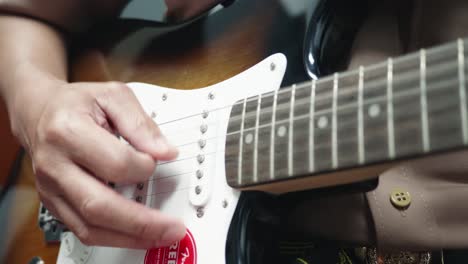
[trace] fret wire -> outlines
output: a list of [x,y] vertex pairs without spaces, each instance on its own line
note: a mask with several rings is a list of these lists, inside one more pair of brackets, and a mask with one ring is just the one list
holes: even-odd
[[241,185],[242,183],[242,168],[243,148],[243,141],[244,125],[244,121],[246,109],[246,104],[247,102],[246,97],[243,101],[243,105],[242,116],[240,132],[239,143],[238,171],[238,184]]
[[[418,86],[406,89],[406,90],[398,92],[393,94],[393,99],[398,99],[402,98],[406,96],[412,96],[420,94],[420,89],[419,84]],[[458,86],[458,76],[457,78],[451,79],[447,81],[439,82],[441,85],[428,89],[431,91],[435,91],[443,89],[447,87],[456,83]],[[363,102],[363,106],[377,103],[381,103],[386,101],[386,94],[381,96],[375,97],[371,99],[367,99]],[[349,104],[342,105],[337,107],[337,111],[350,110],[354,111],[354,108],[358,108],[359,105],[355,103],[347,103]],[[325,108],[319,111],[315,111],[315,115],[322,115],[332,113],[333,109],[331,108]],[[282,105],[278,105],[276,109],[279,110],[283,110],[286,108]],[[253,117],[252,115],[246,114],[247,118]],[[239,117],[235,116],[237,117],[231,117],[233,121]],[[304,105],[306,103],[301,101],[301,105]],[[267,113],[272,111],[269,110],[264,112]],[[298,101],[296,101],[296,106],[298,106]]]
[[[401,75],[400,74],[398,78],[393,77],[393,80],[405,81],[409,79],[419,78],[420,74],[415,75],[413,74],[408,74],[406,73]],[[371,84],[376,84],[384,82],[384,81],[373,81],[373,82],[366,84],[366,90],[371,91],[377,86]],[[317,102],[328,99],[332,96],[328,95],[322,95],[324,96],[316,97]],[[356,91],[355,89],[348,89],[344,91],[340,90],[339,93],[340,95],[344,95],[344,94]],[[305,103],[310,103],[305,99],[301,99],[303,100],[296,101],[296,106],[301,105]],[[365,99],[367,100],[363,103],[365,104],[369,104],[374,99]],[[303,88],[302,83],[301,85],[297,85],[296,91],[297,89]],[[255,98],[248,98],[247,101],[248,102],[251,100],[256,100],[256,96]],[[243,104],[242,100],[240,100],[240,101],[235,104]],[[280,89],[280,91],[288,90],[288,88],[282,88],[284,89]],[[311,82],[308,82],[308,87],[310,87]],[[420,72],[419,68],[418,70],[411,72]],[[452,62],[456,65],[458,63],[456,62]],[[386,82],[387,82],[387,75],[385,81]],[[365,71],[368,71],[367,67]],[[278,93],[279,96],[282,93]],[[281,104],[277,106],[281,107]],[[393,59],[393,63],[394,65],[394,61]],[[434,68],[437,69],[437,67]],[[446,69],[443,70],[446,71]],[[300,102],[300,104],[297,103]]]
[[314,144],[314,139],[315,133],[314,135],[315,123],[314,118],[315,112],[314,114],[315,108],[315,99],[316,81],[314,80],[312,81],[311,90],[310,104],[309,117],[309,129],[310,133],[309,138],[309,171],[311,172],[315,171]]
[[[439,109],[431,114],[441,113],[445,111],[454,105],[455,102],[451,101],[443,101],[438,104],[434,104],[434,108]],[[190,159],[195,157],[186,157],[186,158],[165,162],[159,162],[158,165],[163,165],[168,163],[172,163],[178,161]],[[295,116],[295,120],[310,118],[309,114],[304,114],[299,116]],[[180,145],[177,145],[177,147],[186,146],[192,144],[198,144],[198,140],[193,142]],[[240,130],[235,131],[225,134],[228,136],[236,134],[240,134]],[[289,118],[276,122],[277,124],[281,124],[289,122]],[[264,124],[258,128],[264,128],[269,126],[272,124]],[[255,128],[243,129],[244,132],[249,132]],[[207,138],[207,140],[214,140],[219,137],[210,137],[212,138]],[[412,94],[417,94],[413,91],[417,91],[420,89],[412,89]],[[339,127],[343,127],[343,125],[347,123],[344,122],[340,123]],[[458,85],[458,78],[450,84],[457,83]],[[460,100],[457,98],[452,98],[451,98],[457,102]],[[412,102],[407,102],[406,105],[412,105]],[[384,97],[381,97],[381,102],[385,101]],[[450,116],[453,116],[453,113],[449,112]],[[443,85],[440,87],[445,87],[449,85]],[[429,89],[432,90],[434,89]]]
[[[464,75],[465,75],[464,71],[464,67],[463,67],[461,71],[460,73],[459,71],[459,75],[457,79],[459,82],[461,78],[465,79]],[[465,59],[463,55],[465,54],[461,53],[462,55],[461,59],[459,54],[458,60],[459,65],[461,60],[462,61],[464,66],[464,59]],[[426,86],[426,93],[427,91],[428,90],[433,90],[429,87],[431,86]],[[450,98],[452,99],[456,99],[456,101],[461,100],[463,99],[461,98]],[[466,84],[463,82],[459,84],[461,85],[462,83],[465,87]],[[462,119],[462,122],[466,123],[466,117],[464,122]],[[247,99],[244,99],[244,103],[245,105],[245,100]],[[460,89],[463,87],[459,86]],[[465,101],[466,99],[466,94],[465,95]],[[465,104],[465,108],[466,110],[466,106]],[[296,116],[294,119],[296,120]],[[422,88],[423,87],[419,88],[422,89]],[[465,126],[462,127],[465,128]],[[465,91],[463,92],[466,93]],[[427,101],[427,96],[426,99]],[[295,100],[298,101],[300,100]],[[248,98],[247,100],[249,100]],[[462,111],[461,109],[460,111]],[[463,46],[462,47],[463,49]],[[462,75],[464,76],[461,76]],[[392,77],[393,79],[393,76]],[[341,92],[341,89],[340,90]],[[460,92],[461,94],[461,91]],[[245,109],[244,110],[245,112]],[[457,111],[458,113],[458,110]]]
[[289,124],[288,153],[288,173],[291,177],[293,174],[293,127],[294,121],[295,95],[296,85],[293,85],[292,87],[290,105],[290,111],[289,120],[290,120]]
[[[194,113],[194,114],[175,119],[164,122],[157,124],[161,127],[165,125],[185,119],[194,117],[198,116],[203,113],[199,112],[201,113]],[[452,43],[448,43],[448,44],[430,49],[427,53],[440,53],[445,49],[450,48],[449,46],[454,44]],[[213,108],[211,112],[222,110],[227,109],[225,108],[230,108],[239,103],[240,102],[236,102],[236,103],[223,106],[214,109]],[[298,89],[302,89],[305,88],[310,87],[311,82],[309,81],[308,81],[298,84],[297,85]],[[385,65],[386,62],[382,62],[384,63],[380,63],[368,66],[367,69],[376,69]],[[400,58],[395,58],[394,63],[395,65],[395,61],[399,61],[403,59],[409,59],[407,58],[413,56],[413,54],[409,54]],[[346,75],[353,74],[354,71],[350,71],[342,73],[342,75]],[[319,82],[325,79],[329,78],[329,76],[318,80]],[[288,87],[284,87],[284,88],[280,90],[288,90]],[[249,98],[246,100],[251,101],[249,100],[254,100],[254,98]],[[262,95],[267,96],[268,92]]]
[[276,112],[277,104],[278,90],[275,90],[274,95],[273,101],[272,120],[271,124],[270,147],[270,179],[274,179],[274,163],[275,139],[275,126]]
[[338,166],[338,148],[337,141],[337,109],[338,87],[338,73],[334,73],[333,86],[333,98],[332,106],[333,110],[332,121],[332,168],[337,168]]
[[395,146],[394,127],[393,104],[393,61],[390,57],[388,60],[387,87],[387,124],[388,128],[389,156],[392,159],[396,158],[395,157]]
[[[437,113],[444,113],[444,114],[440,116],[444,117],[448,117],[453,116],[453,112],[451,110],[449,111],[446,110],[450,108],[445,108],[445,110],[434,112]],[[346,136],[348,137],[343,137],[343,140],[350,142],[355,142],[357,143],[356,137],[354,136]],[[302,145],[303,152],[304,152],[308,151],[308,147],[306,145]],[[385,131],[386,129],[384,128],[380,128],[382,129],[376,130],[376,132],[381,131]],[[315,150],[316,149],[320,148],[321,145],[319,144],[315,146]],[[423,153],[422,150],[418,150],[417,152],[419,153]],[[446,137],[448,137],[448,135],[446,135],[441,137],[442,139]],[[406,129],[402,130],[403,131],[408,131],[407,127]],[[400,154],[399,158],[404,156]],[[300,149],[302,148],[298,148],[298,151],[302,150]],[[446,104],[444,105],[451,106],[447,104]],[[408,130],[411,131],[411,129]],[[382,158],[385,159],[387,158]],[[310,171],[313,172],[315,171]]]
[[[445,115],[452,116],[454,115],[451,111],[447,112],[447,109],[451,109],[449,108],[452,107],[454,102],[452,101],[446,102],[448,101],[442,101],[439,105],[443,106],[443,107],[433,113],[441,113],[446,112]],[[158,162],[158,166],[159,166],[180,161],[191,159],[195,159],[197,157],[194,153],[194,156],[187,157],[180,159],[172,161],[162,162]],[[297,116],[296,115],[295,120],[304,119],[309,117],[307,113],[303,115]],[[286,119],[276,122],[277,124],[281,124],[289,122],[289,119]],[[218,152],[223,152],[218,149],[217,151],[206,153],[206,155],[212,155]],[[229,135],[235,134],[239,134],[241,132],[239,131],[235,132],[231,132]],[[219,137],[211,137],[213,138],[209,138],[206,140],[215,140]],[[245,132],[253,130],[255,128],[251,128],[249,129],[245,129]],[[261,128],[269,126],[269,124],[265,125],[259,127]],[[193,144],[197,144],[197,140],[191,143]],[[454,98],[455,101],[458,102],[458,98]],[[177,175],[173,175],[175,176],[179,175],[178,173]],[[412,103],[407,103],[410,104]],[[339,123],[342,124],[344,123]],[[187,173],[182,173],[185,174]]]
[[[194,171],[187,171],[189,172],[185,172],[172,175],[168,175],[163,177],[159,177],[151,176],[147,182],[174,177],[180,177],[183,175],[187,175],[188,178],[190,174],[191,175],[192,175]],[[214,155],[225,152],[221,149],[211,152],[205,154],[207,155]],[[440,102],[444,105],[448,107],[453,106],[453,102]],[[130,185],[132,184],[119,184],[121,185],[116,185],[117,188],[122,188]],[[193,155],[186,159],[196,159],[197,156],[196,153],[193,153]],[[158,163],[158,167],[159,166],[169,163],[173,163],[174,161],[170,162],[166,162]],[[452,112],[448,112],[444,115],[452,116]],[[207,140],[212,140],[218,138],[216,137],[212,137],[214,138],[210,138]],[[307,118],[308,116],[303,114],[302,118]],[[442,112],[445,110],[440,110],[437,112]],[[350,139],[356,138],[354,137],[350,137]],[[283,121],[287,123],[288,120]],[[455,100],[458,101],[458,98]],[[345,140],[347,139],[346,137]],[[194,144],[196,143],[195,141]]]
[[[395,80],[402,81],[406,81],[418,78],[420,78],[420,70],[421,69],[417,68],[416,69],[409,72],[402,73],[395,77],[392,78]],[[374,81],[366,83],[365,87],[367,91],[371,91],[380,87],[382,83],[386,84],[388,76],[386,76],[376,81]],[[345,87],[340,87],[339,95],[344,95],[348,93],[352,93],[356,91],[356,90],[353,85],[352,87],[355,89],[349,88],[351,89],[342,89]],[[446,72],[449,70],[450,71],[453,69],[445,69],[446,65],[444,64],[439,67],[435,67],[432,69],[439,69],[439,68]],[[328,95],[326,96],[322,96],[316,99],[317,101],[321,100],[325,100],[329,98],[330,96]],[[456,67],[456,62],[452,62],[449,64],[454,64]],[[366,67],[365,70],[367,72],[370,70]],[[393,65],[395,64],[393,59],[392,58]]]
[[[449,107],[453,107],[454,101],[450,101],[448,102],[440,102],[440,104],[436,104],[435,107],[438,107],[436,106],[442,107],[442,110],[437,110],[432,113],[437,113],[443,111],[449,111],[447,110],[451,108]],[[302,115],[296,115],[295,117],[295,121],[303,119],[309,118],[309,114],[304,114]],[[289,117],[285,119],[276,121],[276,125],[285,124],[289,123]],[[348,125],[352,123],[346,122],[340,122],[337,127],[340,128],[350,126]],[[266,125],[261,125],[260,128],[262,128],[270,126],[270,124],[264,124]],[[406,105],[412,108],[414,104],[408,103]],[[250,131],[254,129],[252,129],[247,129],[244,131]],[[458,98],[457,97],[456,102],[458,102]],[[383,103],[386,100],[382,100]],[[233,132],[231,133],[235,133],[237,132]]]
[[[450,109],[453,108],[453,104],[454,102],[458,102],[458,98],[454,99],[454,101],[446,101],[440,102],[439,106],[443,106],[438,109],[439,110],[432,112],[435,114],[443,113],[443,117],[447,116],[448,117],[453,116],[453,110]],[[308,114],[304,114],[295,117],[295,120],[305,119],[309,117]],[[346,123],[345,122],[341,123],[341,121],[338,125],[338,128],[347,127],[349,126],[350,122]],[[285,124],[290,121],[288,120],[290,119],[283,119],[285,120],[280,120],[276,122],[277,125],[281,124]],[[410,131],[413,129],[411,128],[406,128],[401,131]],[[321,144],[315,145],[315,149],[317,149],[317,147]],[[375,134],[369,134],[369,137],[371,137]],[[345,140],[349,140],[346,137],[342,139]],[[409,103],[407,105],[411,106],[413,104]],[[381,128],[380,130],[386,130],[385,128]],[[265,127],[267,126],[269,125],[265,125]],[[355,137],[353,136],[354,137],[349,137],[351,138]],[[309,135],[308,133],[307,136]]]
[[465,71],[465,67],[464,44],[464,40],[459,38],[458,43],[458,65],[459,85],[459,89],[460,107],[462,127],[463,139],[464,144],[468,144],[468,130],[467,109],[466,92]]
[[254,152],[253,177],[254,182],[257,182],[258,180],[258,141],[259,125],[259,121],[261,106],[261,100],[262,96],[258,96],[257,108],[256,113],[255,131],[254,146]]
[[358,148],[359,164],[363,164],[365,159],[364,154],[364,133],[363,128],[364,130],[363,117],[363,101],[364,71],[364,67],[360,65],[359,69],[359,73],[358,92]]
[[[295,102],[296,106],[296,107],[302,105],[309,104],[309,100],[305,99],[302,99]],[[327,99],[331,96],[327,95],[325,96],[316,97],[315,100],[316,102]],[[373,99],[366,99],[366,101],[362,103],[364,103],[364,105],[369,104],[377,100]],[[278,105],[278,109],[283,109],[284,106],[282,105]],[[337,108],[339,109],[337,110],[341,110],[345,108],[346,107],[341,106]],[[240,102],[239,102],[235,104],[239,104],[243,103],[242,99]],[[368,84],[367,86],[366,84],[366,91],[369,87]],[[246,99],[249,101],[253,99],[251,98]],[[247,115],[248,117],[252,114],[248,113]],[[398,80],[403,80],[400,78],[398,78]],[[236,116],[232,117],[230,118],[236,118]],[[392,77],[392,79],[396,79],[394,78]],[[341,92],[338,94],[342,94]],[[296,90],[299,89],[298,87]],[[323,110],[320,111],[323,112]],[[318,113],[317,111],[316,115]],[[367,67],[366,70],[367,72]],[[387,78],[388,80],[388,75]]]
[[426,50],[422,49],[420,52],[420,85],[421,93],[420,97],[421,117],[422,130],[423,148],[424,152],[428,152],[430,147],[429,135],[428,122],[427,99],[426,73]]
[[[343,140],[351,142],[355,142],[357,143],[355,136],[351,136],[349,137],[344,137]],[[434,112],[436,113],[443,112],[445,111],[445,114],[442,116],[451,116],[454,114],[450,111],[446,111],[446,110],[450,108],[446,108],[445,110]],[[301,146],[305,150],[302,152],[308,151],[308,147],[307,147],[305,145]],[[315,146],[315,149],[320,148],[320,146],[326,145],[327,144],[323,144],[321,145],[319,144]],[[382,131],[386,130],[385,128],[381,128]],[[416,151],[419,153],[424,153],[421,151]],[[404,155],[398,156],[401,157],[406,156],[406,154]],[[408,129],[404,129],[403,131],[407,131]],[[447,106],[451,106],[452,105],[446,104]],[[298,149],[300,153],[300,151],[302,149]],[[313,172],[315,171],[311,171],[309,172]],[[411,129],[409,129],[410,130],[411,132]],[[287,122],[286,120],[285,122]],[[386,159],[385,157],[384,159]],[[458,102],[458,99],[457,100]]]
[[[454,102],[450,101],[449,102],[445,101],[441,101],[439,105],[443,106],[442,108],[438,107],[439,110],[433,112],[434,114],[439,113],[443,113],[445,110],[446,114],[445,115],[453,116],[453,112],[447,112],[447,108],[448,109],[453,106]],[[164,162],[158,162],[158,166],[159,166],[180,161],[191,159],[195,159],[196,155],[189,157],[185,157],[185,158],[172,161]],[[296,115],[295,120],[309,118],[309,114],[303,114],[305,115],[297,116]],[[213,152],[206,153],[206,155],[211,155],[217,153],[224,152],[219,149]],[[285,119],[278,122],[276,123],[278,124],[282,124],[290,121],[288,120],[290,119]],[[230,134],[228,135],[238,134],[241,132],[239,131],[235,132],[228,133]],[[211,137],[213,138],[209,138],[206,140],[215,140],[219,137]],[[247,131],[253,130],[253,128],[249,128],[251,129],[245,129],[245,133]],[[267,125],[260,126],[261,128],[269,126],[269,124],[265,124]],[[197,141],[193,142],[192,143],[192,144],[196,144],[199,142]],[[458,102],[458,98],[453,98],[454,100]],[[407,103],[410,104],[412,103]]]
[[[419,94],[420,90],[419,87],[396,93],[394,97],[394,99],[395,99],[406,96],[413,96]],[[382,103],[386,102],[386,96],[378,96],[380,97],[376,97],[376,99],[372,102],[378,103]],[[453,82],[449,83],[446,81],[443,83],[447,85],[444,85],[437,89],[430,89],[431,91],[435,90],[442,89],[450,84],[455,83],[455,82],[458,83],[458,80],[453,80],[451,81]],[[315,115],[321,115],[325,113],[330,113],[332,109],[324,109],[326,110],[315,111]],[[305,118],[309,118],[311,117],[307,114],[303,114],[305,115],[295,116],[295,121]],[[285,119],[280,121],[276,121],[275,125],[284,123],[289,122],[289,119]],[[262,128],[273,125],[270,123],[260,126],[260,128]],[[231,135],[235,133],[239,133],[239,131],[235,131],[230,133],[226,135]],[[412,106],[414,102],[408,102],[409,105]],[[243,131],[248,132],[246,131],[250,131],[253,129],[246,129]],[[354,104],[355,108],[358,108],[358,104]],[[451,105],[453,105],[453,102],[450,102]],[[458,99],[457,97],[457,101],[458,103]],[[365,117],[368,118],[370,117]]]

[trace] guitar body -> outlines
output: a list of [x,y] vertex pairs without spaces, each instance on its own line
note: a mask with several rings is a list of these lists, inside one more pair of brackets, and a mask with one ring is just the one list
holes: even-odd
[[[83,245],[70,234],[62,242],[58,263],[71,264],[70,259],[78,263],[80,259],[87,259],[87,263],[184,263],[188,264],[203,263],[225,263],[225,252],[228,233],[240,193],[228,186],[225,174],[225,149],[228,123],[232,105],[238,100],[259,94],[273,91],[279,88],[286,66],[286,59],[282,54],[275,54],[239,75],[215,85],[193,90],[183,90],[171,89],[139,83],[129,84],[148,115],[152,116],[162,131],[174,145],[178,146],[180,156],[174,161],[160,163],[148,182],[144,182],[138,187],[134,185],[117,185],[113,188],[124,196],[182,219],[188,230],[186,239],[172,247],[147,251],[98,247],[87,247]],[[184,262],[173,262],[184,258],[188,259]]]
[[273,54],[282,52],[288,59],[288,67],[283,86],[308,79],[303,63],[303,44],[306,31],[306,11],[303,7],[296,16],[290,16],[281,1],[268,1],[264,0],[248,1],[241,0],[231,6],[187,24],[167,26],[144,21],[128,20],[117,21],[89,33],[85,41],[80,43],[75,53],[71,71],[72,79],[78,81],[104,81],[115,80],[125,82],[143,82],[176,89],[195,89],[215,84],[239,74]]
[[[231,220],[234,214],[240,193],[227,186],[224,173],[224,143],[231,105],[240,99],[310,79],[310,75],[304,67],[304,44],[308,30],[307,23],[314,19],[321,21],[309,12],[316,2],[306,8],[295,1],[263,0],[238,0],[233,5],[218,12],[183,25],[164,25],[134,20],[118,21],[94,29],[83,38],[73,41],[70,71],[71,81],[118,81],[129,83],[147,112],[160,124],[162,129],[174,143],[195,143],[180,152],[186,159],[185,163],[157,167],[164,169],[156,172],[153,179],[140,190],[133,186],[117,187],[119,192],[132,199],[140,199],[146,204],[182,218],[185,222],[191,235],[185,238],[198,256],[188,255],[181,244],[176,246],[180,259],[174,262],[170,259],[160,262],[153,254],[168,254],[175,248],[167,248],[168,252],[101,248],[97,247],[89,248],[81,244],[71,234],[67,234],[68,244],[63,243],[58,256],[58,245],[46,245],[37,224],[38,199],[36,194],[26,195],[27,203],[20,194],[15,199],[14,204],[28,204],[21,214],[25,220],[12,240],[11,246],[7,248],[3,263],[27,263],[33,256],[39,256],[49,263],[69,263],[149,263],[214,263],[221,264],[226,262],[226,244]],[[34,178],[29,159],[24,159],[19,180],[32,191]],[[183,130],[170,125],[170,120],[192,116],[183,123]],[[206,110],[211,110],[221,108],[205,119],[201,114]],[[188,175],[166,179],[160,175],[175,175],[184,173]],[[207,140],[207,147],[200,148],[197,142],[201,139]],[[201,180],[197,176],[197,169],[204,169],[204,176]],[[204,124],[209,128],[206,132],[200,132]],[[199,154],[206,155],[202,163],[199,159]],[[202,187],[200,195],[195,193],[198,187]],[[197,89],[189,91],[179,91],[174,89]]]

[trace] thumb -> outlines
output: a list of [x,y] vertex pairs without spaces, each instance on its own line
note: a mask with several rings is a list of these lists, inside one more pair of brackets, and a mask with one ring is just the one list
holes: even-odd
[[120,135],[132,145],[137,150],[151,155],[154,159],[167,160],[174,159],[178,153],[177,149],[169,143],[153,120],[146,114],[134,94],[128,86],[122,83],[106,83],[104,88],[99,91],[96,97],[96,100],[99,106],[104,112]]

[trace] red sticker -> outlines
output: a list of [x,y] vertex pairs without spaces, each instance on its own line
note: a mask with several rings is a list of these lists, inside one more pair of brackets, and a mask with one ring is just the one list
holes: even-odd
[[187,229],[186,235],[181,241],[177,242],[172,245],[168,247],[158,248],[151,249],[147,251],[145,258],[145,264],[196,264],[197,257],[196,252],[197,254],[195,241],[190,231]]

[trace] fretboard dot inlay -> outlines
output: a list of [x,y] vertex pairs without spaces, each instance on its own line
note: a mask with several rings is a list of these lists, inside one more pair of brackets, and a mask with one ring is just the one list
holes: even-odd
[[283,125],[279,127],[277,131],[277,135],[280,137],[284,137],[287,133],[287,127]]
[[378,104],[372,104],[368,109],[368,113],[371,118],[374,118],[379,116],[380,114],[380,105]]
[[[430,50],[424,50],[399,58],[390,58],[385,62],[343,73],[326,76],[320,80],[308,81],[239,100],[233,105],[229,120],[225,145],[226,176],[228,184],[235,189],[272,183],[281,180],[294,180],[305,175],[319,175],[326,172],[369,166],[380,163],[409,158],[416,158],[422,155],[447,151],[468,146],[468,38]],[[214,127],[204,134],[198,134],[200,139],[210,140],[210,145],[202,149],[194,143],[197,154],[211,155],[211,134],[215,134]],[[202,110],[198,115],[198,130],[203,123],[212,126],[208,121],[212,115],[205,119],[201,118]],[[211,159],[202,164],[193,164],[202,170]],[[305,178],[292,184],[298,187]],[[395,199],[401,202],[405,199],[400,196]],[[193,194],[194,184],[189,191]]]
[[246,135],[245,138],[245,143],[247,144],[251,144],[253,141],[254,137],[252,133],[250,133]]
[[328,118],[326,116],[322,116],[318,119],[317,126],[318,124],[318,128],[323,129],[327,128],[328,124]]

